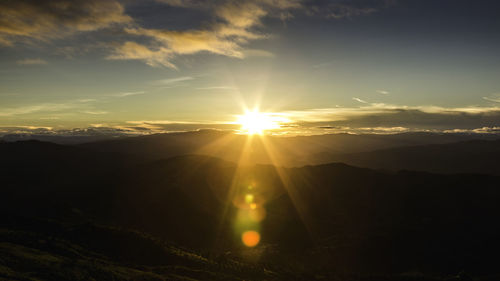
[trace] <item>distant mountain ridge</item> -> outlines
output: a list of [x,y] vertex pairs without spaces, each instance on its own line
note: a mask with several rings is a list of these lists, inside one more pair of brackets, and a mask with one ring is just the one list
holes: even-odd
[[344,134],[291,137],[253,137],[251,143],[247,146],[247,136],[218,131],[208,131],[154,135],[82,144],[78,146],[93,151],[110,152],[133,155],[148,160],[162,159],[178,155],[199,154],[217,157],[237,163],[245,152],[247,164],[270,164],[288,167],[296,167],[335,162],[343,162],[351,165],[375,169],[402,170],[412,170],[442,173],[480,173],[500,175],[500,150],[500,138],[495,135],[436,134],[430,133],[408,133],[392,135],[354,135]]
[[473,140],[461,142],[444,144],[437,144],[392,148],[367,152],[324,156],[325,161],[340,162],[347,163],[351,165],[376,169],[384,169],[396,171],[401,170],[424,171],[438,173],[465,173],[488,174],[500,175],[500,140]]

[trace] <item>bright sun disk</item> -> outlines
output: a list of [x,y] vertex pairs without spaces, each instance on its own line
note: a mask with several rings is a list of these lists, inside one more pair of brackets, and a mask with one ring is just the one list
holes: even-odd
[[279,118],[268,113],[262,113],[257,110],[252,111],[246,111],[244,115],[239,115],[236,123],[241,125],[241,131],[250,135],[257,134],[261,135],[267,130],[277,129],[280,128],[280,122],[284,122],[283,118]]

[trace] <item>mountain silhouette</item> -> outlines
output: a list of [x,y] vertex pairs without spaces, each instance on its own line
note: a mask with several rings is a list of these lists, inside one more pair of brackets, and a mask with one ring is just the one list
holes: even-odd
[[[120,258],[124,255],[88,244],[93,234],[99,240],[106,235],[120,235],[121,231],[112,233],[92,230],[84,241],[56,225],[105,225],[119,229],[133,229],[174,245],[181,245],[196,253],[204,253],[217,264],[227,251],[232,254],[223,260],[241,260],[244,264],[248,251],[234,233],[234,220],[238,215],[232,195],[250,182],[255,184],[265,206],[266,216],[260,224],[261,242],[252,255],[258,255],[258,264],[282,273],[280,279],[285,280],[288,273],[308,275],[302,280],[312,280],[313,273],[337,274],[344,272],[348,281],[352,273],[364,276],[380,275],[382,280],[403,280],[402,273],[419,272],[428,276],[450,276],[464,270],[474,276],[493,276],[499,273],[496,266],[500,243],[497,238],[500,232],[496,222],[500,214],[499,177],[481,174],[437,174],[407,171],[380,171],[337,163],[290,168],[267,165],[240,166],[233,162],[202,155],[185,155],[151,161],[133,154],[96,151],[85,146],[67,146],[35,141],[0,143],[2,188],[0,199],[4,232],[28,232],[37,237],[46,237],[54,227],[63,240],[93,252],[105,253],[118,263],[128,262]],[[122,240],[116,240],[121,247],[141,247]],[[483,147],[481,141],[455,144],[469,146]],[[58,223],[46,225],[32,220],[50,220]],[[187,264],[184,260],[174,260],[165,264]]]

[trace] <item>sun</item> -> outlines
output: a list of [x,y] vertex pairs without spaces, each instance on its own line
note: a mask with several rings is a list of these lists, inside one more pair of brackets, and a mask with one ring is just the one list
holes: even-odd
[[263,113],[256,110],[250,111],[246,110],[244,114],[238,116],[236,123],[241,125],[240,131],[250,135],[258,134],[261,135],[267,130],[277,129],[280,128],[280,119],[270,113]]

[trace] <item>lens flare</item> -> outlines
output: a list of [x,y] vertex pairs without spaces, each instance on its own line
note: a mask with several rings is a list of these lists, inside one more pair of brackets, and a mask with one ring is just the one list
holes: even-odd
[[248,218],[253,222],[261,222],[266,216],[266,211],[263,207],[259,208],[256,207],[256,208],[248,210]]
[[248,205],[249,204],[253,203],[254,199],[254,195],[252,194],[248,194],[246,195],[245,196],[245,201]]
[[242,241],[245,246],[250,247],[254,247],[259,244],[260,240],[260,234],[256,231],[251,230],[249,231],[245,231],[242,235]]

